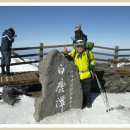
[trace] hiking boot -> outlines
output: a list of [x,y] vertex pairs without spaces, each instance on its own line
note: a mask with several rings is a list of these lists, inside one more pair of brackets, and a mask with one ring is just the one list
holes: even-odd
[[8,66],[10,65],[6,66],[6,76],[9,76],[10,74],[10,66]]
[[6,73],[7,72],[1,72],[1,76],[4,76]]
[[4,75],[6,73],[4,68],[6,67],[3,65],[1,67],[1,75]]

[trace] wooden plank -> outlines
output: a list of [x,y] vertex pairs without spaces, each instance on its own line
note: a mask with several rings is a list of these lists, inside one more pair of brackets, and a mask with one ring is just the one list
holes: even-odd
[[0,84],[2,84],[2,76],[0,76]]
[[29,50],[32,49],[30,50],[35,49],[40,49],[39,45],[38,47],[25,47],[17,48],[13,48],[13,50]]
[[24,82],[20,74],[18,73],[17,73],[13,75],[13,80],[14,84],[24,83]]
[[30,77],[34,80],[35,83],[37,80],[33,73],[34,72],[29,72]]
[[38,72],[34,72],[33,74],[36,79],[39,80],[39,76]]
[[115,48],[106,47],[98,46],[94,45],[94,48],[98,48],[110,50],[115,50]]
[[33,72],[29,72],[30,76],[37,82],[39,82],[39,78],[37,74],[39,73]]
[[22,57],[28,57],[39,56],[41,54],[38,53],[36,54],[26,54],[17,56],[11,56],[11,58],[17,58],[18,57],[19,59],[19,56]]
[[[64,47],[64,43],[63,45],[54,45],[48,46],[44,46],[44,48],[57,48]],[[65,45],[68,46],[74,46],[72,44],[70,45]]]
[[5,76],[0,76],[0,86],[5,85],[13,85],[26,84],[35,83],[39,83],[39,79],[38,74],[37,72],[26,72],[22,73],[13,73],[13,75],[9,76],[3,75]]
[[[29,64],[35,63],[39,63],[39,60],[34,61],[24,62],[15,63],[11,63],[10,66],[16,65]],[[0,64],[0,66],[1,66],[1,65]]]
[[30,76],[33,82],[36,82],[37,80],[30,71],[29,73],[29,77]]
[[119,49],[119,51],[130,51],[130,49],[126,48],[128,49]]
[[23,74],[28,78],[29,83],[33,83],[35,80],[30,76],[29,72]]
[[36,80],[34,76],[33,77],[32,72],[29,72],[29,75],[32,79],[33,80],[35,81]]
[[93,51],[94,54],[104,55],[109,56],[114,56],[114,54],[103,53],[99,52],[95,52]]
[[24,80],[22,76],[21,77],[21,73],[20,73],[16,76],[18,76],[19,82],[20,83],[24,83]]
[[2,78],[1,81],[2,85],[7,85],[6,82],[6,75],[4,75],[0,78]]
[[29,83],[28,77],[23,73],[20,74],[24,81],[24,83]]
[[24,83],[24,79],[22,78],[21,73],[16,73],[14,76],[14,81],[16,81],[17,82],[18,80],[18,84],[23,84]]
[[[19,83],[20,82],[24,80],[21,80],[20,76],[19,78],[20,74],[12,74],[14,75],[7,76],[5,75],[0,77],[0,85],[13,85],[14,83],[14,85]],[[22,83],[24,83],[23,81]]]
[[8,85],[9,84],[13,84],[13,75],[9,75],[11,76],[6,76],[6,84]]
[[2,84],[2,76],[0,76],[0,87]]
[[118,55],[118,57],[129,57],[130,55],[130,54],[126,54],[128,55]]

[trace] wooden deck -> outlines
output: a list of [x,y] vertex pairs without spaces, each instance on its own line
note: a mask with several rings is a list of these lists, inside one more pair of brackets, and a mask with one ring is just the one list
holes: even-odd
[[39,77],[38,72],[23,72],[19,73],[13,73],[9,76],[3,75],[4,76],[0,76],[0,86],[1,86],[10,85],[8,86],[15,85],[30,84],[35,84],[39,83]]

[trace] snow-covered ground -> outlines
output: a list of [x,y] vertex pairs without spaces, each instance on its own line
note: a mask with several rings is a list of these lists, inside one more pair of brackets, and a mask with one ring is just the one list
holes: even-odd
[[[113,111],[107,112],[106,111],[106,110],[104,102],[103,102],[101,94],[93,93],[92,95],[94,100],[92,106],[92,108],[79,109],[75,109],[54,115],[45,118],[39,122],[36,122],[33,116],[35,110],[34,105],[35,98],[26,96],[25,95],[21,96],[21,100],[13,106],[8,105],[8,104],[3,102],[3,100],[0,100],[0,127],[4,125],[5,124],[16,124],[11,126],[13,127],[17,124],[38,124],[40,125],[41,123],[44,128],[45,123],[46,124],[80,124],[82,128],[82,125],[86,125],[86,127],[92,124],[96,125],[101,124],[101,125],[108,124],[108,127],[112,125],[113,124],[117,124],[118,127],[120,124],[124,126],[130,124],[130,109],[129,111],[130,105],[130,93],[114,94],[107,93],[109,102],[111,107],[116,107],[119,105],[125,106],[125,109],[111,110]],[[12,66],[11,69],[12,72],[26,71],[30,70],[31,71],[37,70],[37,64],[29,65],[25,64],[27,65]],[[18,59],[12,59],[12,63],[20,62],[20,60]],[[2,91],[2,88],[0,88],[0,91]]]
[[104,104],[102,98],[101,94],[95,94],[93,93],[92,95],[94,99],[92,106],[92,108],[78,109],[72,109],[72,110],[61,113],[47,117],[40,121],[39,123],[35,121],[35,120],[33,116],[35,110],[34,106],[34,102],[35,100],[33,97],[21,96],[21,100],[13,106],[8,105],[8,104],[3,102],[3,100],[0,101],[0,124],[87,124],[85,125],[94,124],[130,124],[130,109],[129,111],[130,105],[130,93],[118,94],[112,94],[108,93],[108,99],[111,107],[116,107],[119,105],[125,106],[125,109],[111,110],[110,112],[106,112],[106,109]]
[[[12,66],[10,67],[10,71],[13,72],[20,72],[33,71],[38,71],[38,63],[33,63],[29,64],[25,64]],[[21,59],[17,58],[12,58],[11,61],[11,63],[16,63],[23,62]],[[24,61],[32,61],[32,59],[24,59]]]

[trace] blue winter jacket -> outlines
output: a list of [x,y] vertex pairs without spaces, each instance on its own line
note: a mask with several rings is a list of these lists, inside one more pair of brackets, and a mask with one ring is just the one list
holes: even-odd
[[10,32],[7,30],[5,30],[2,35],[1,44],[1,51],[4,51],[2,52],[7,51],[11,51],[12,44],[14,41],[14,37],[11,32]]

